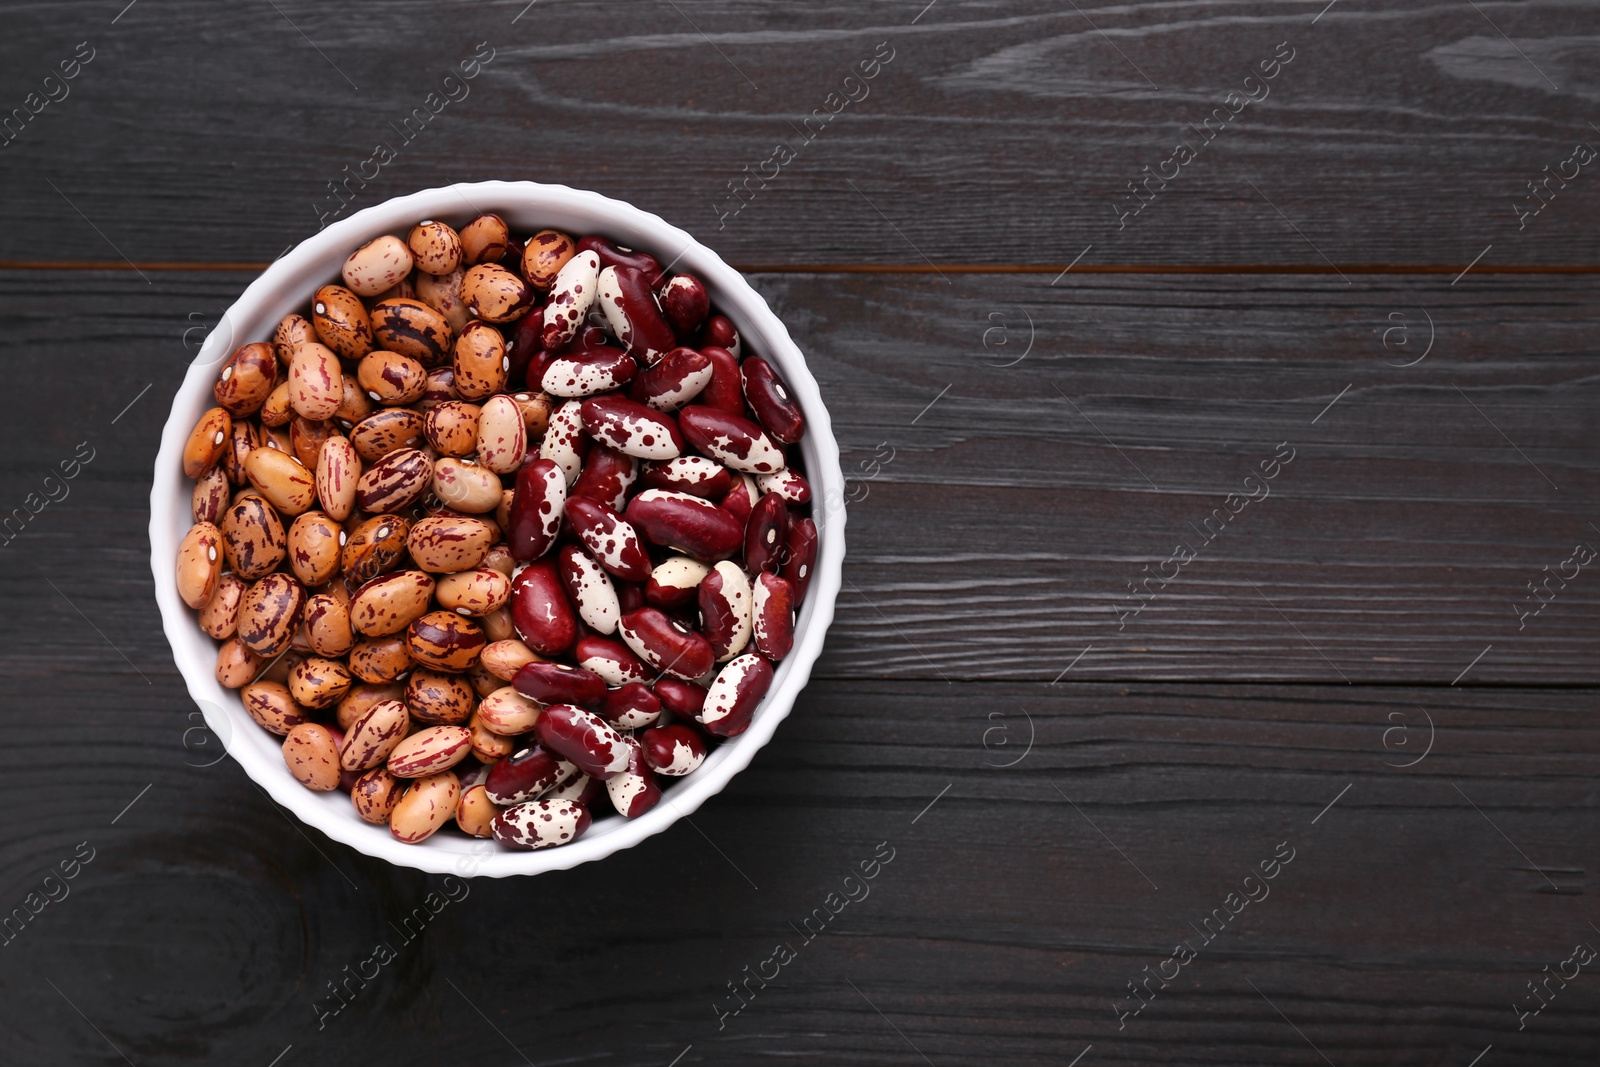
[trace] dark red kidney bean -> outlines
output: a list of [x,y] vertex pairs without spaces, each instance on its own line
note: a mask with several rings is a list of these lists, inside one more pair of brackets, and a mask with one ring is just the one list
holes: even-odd
[[543,392],[543,377],[550,364],[556,357],[556,353],[542,347],[537,347],[530,356],[524,370],[522,379],[526,390],[532,392]]
[[789,512],[786,502],[779,495],[768,493],[756,503],[746,524],[744,540],[744,560],[746,569],[752,573],[763,571],[778,572],[787,546]]
[[624,614],[647,605],[648,601],[645,591],[645,584],[630,582],[617,582],[616,584],[620,608]]
[[597,303],[613,333],[631,355],[646,365],[651,365],[661,360],[677,343],[677,336],[662,312],[643,271],[627,266],[602,268],[598,280]]
[[712,733],[724,737],[736,736],[747,729],[756,708],[770,687],[774,674],[771,664],[759,655],[750,653],[735,658],[725,665],[711,685],[697,720]]
[[615,728],[593,713],[571,705],[557,704],[545,709],[538,718],[534,730],[539,742],[548,749],[576,765],[581,772],[604,781],[627,768],[630,752],[624,738]]
[[648,579],[651,569],[651,562],[643,543],[634,527],[610,509],[590,499],[580,497],[567,500],[565,513],[569,526],[583,544],[607,571],[626,581],[642,582]]
[[644,607],[624,615],[617,631],[626,644],[644,661],[657,669],[686,680],[692,680],[704,676],[715,666],[715,659],[711,646],[703,636],[680,623],[676,623],[660,610],[652,607]]
[[776,372],[766,360],[753,356],[741,363],[743,395],[762,426],[778,441],[788,444],[797,443],[804,436],[805,426],[802,410]]
[[813,571],[817,554],[818,540],[816,525],[811,518],[797,518],[791,515],[787,546],[780,574],[793,585],[796,604],[802,600]]
[[514,804],[537,796],[557,786],[569,775],[563,769],[573,767],[541,745],[535,744],[521,749],[492,766],[484,783],[489,799],[500,805]]
[[629,391],[630,398],[658,411],[672,411],[698,396],[712,380],[713,366],[709,357],[691,348],[680,347],[670,350],[661,361],[635,377]]
[[512,325],[504,328],[508,334],[505,356],[510,362],[507,372],[507,382],[524,381],[529,364],[542,347],[540,339],[543,319],[543,307],[535,307]]
[[592,634],[583,637],[577,641],[574,654],[580,666],[602,678],[608,685],[623,686],[630,683],[647,681],[654,672],[619,640]]
[[599,259],[601,268],[628,266],[642,271],[651,290],[660,286],[664,274],[658,260],[648,253],[624,248],[604,237],[590,235],[579,239],[575,254],[590,251],[595,252]]
[[710,296],[703,282],[695,276],[687,274],[678,274],[661,286],[658,295],[663,312],[680,338],[691,338],[708,316],[710,308]]
[[736,552],[743,538],[743,529],[737,519],[709,501],[699,497],[667,490],[649,489],[636,496],[628,503],[626,515],[629,522],[648,539],[657,545],[678,550],[701,560],[712,561],[726,558]]
[[700,349],[701,353],[711,361],[713,369],[712,379],[701,392],[698,398],[699,403],[737,414],[743,414],[745,407],[742,378],[738,359],[724,347],[712,344]]
[[569,704],[594,709],[604,703],[607,693],[606,684],[599,676],[583,668],[555,662],[532,662],[522,666],[512,682],[519,693],[542,704]]
[[643,682],[631,682],[623,686],[607,692],[600,710],[601,716],[608,722],[621,729],[633,730],[653,726],[661,716],[662,703],[655,693]]
[[688,774],[699,767],[707,755],[707,746],[699,734],[689,727],[679,724],[649,728],[639,737],[646,761],[658,774],[677,777]]
[[557,655],[571,648],[577,637],[577,621],[565,595],[555,562],[548,559],[541,559],[523,568],[513,581],[511,599],[513,623],[518,635],[534,651],[542,655]]
[[507,538],[513,558],[520,562],[530,562],[546,554],[557,540],[567,497],[567,487],[564,474],[554,460],[539,458],[524,463],[517,472]]
[[597,501],[613,511],[621,511],[627,501],[627,493],[638,478],[640,463],[638,459],[603,444],[593,447],[586,458],[576,481],[568,492],[570,497],[582,497]]
[[764,572],[755,575],[752,612],[753,632],[752,639],[756,649],[770,660],[781,661],[792,649],[795,625],[793,588],[787,580],[777,575]]
[[720,662],[743,650],[749,640],[752,626],[752,589],[743,569],[731,561],[722,561],[702,581],[697,591],[702,631]]
[[591,816],[585,807],[571,800],[552,800],[540,799],[525,802],[506,809],[495,815],[491,823],[491,833],[497,842],[511,849],[532,850],[567,844],[582,836],[591,824]]
[[740,342],[737,330],[726,316],[718,314],[709,317],[702,332],[701,347],[714,346],[728,350],[737,358],[739,354]]
[[716,461],[700,456],[681,456],[671,460],[643,464],[641,476],[645,488],[667,489],[713,500],[726,496],[733,485],[733,474]]
[[585,398],[580,409],[584,431],[596,440],[629,455],[648,460],[665,460],[677,457],[684,450],[684,439],[672,418],[619,395]]
[[614,808],[627,819],[636,818],[653,808],[660,801],[661,791],[653,771],[646,761],[641,743],[636,739],[630,736],[623,738],[629,750],[628,766],[620,773],[606,781],[606,789]]
[[729,492],[720,502],[720,506],[732,515],[742,524],[746,524],[761,494],[754,481],[745,475],[737,475]]
[[703,404],[685,406],[678,414],[678,425],[684,438],[702,453],[737,471],[750,474],[770,474],[786,467],[783,449],[759,425],[743,416]]
[[608,345],[592,348],[563,351],[547,362],[541,380],[541,388],[550,395],[567,398],[585,396],[617,389],[633,380],[638,368],[637,360],[626,352]]
[[692,719],[700,713],[707,695],[705,688],[691,682],[669,677],[664,677],[659,679],[652,685],[652,689],[664,708],[680,718]]

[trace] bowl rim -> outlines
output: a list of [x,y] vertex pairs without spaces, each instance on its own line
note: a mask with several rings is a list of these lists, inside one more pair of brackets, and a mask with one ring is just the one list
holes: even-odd
[[[568,869],[632,846],[691,814],[723,788],[766,745],[808,681],[832,620],[842,577],[845,513],[839,451],[818,384],[785,325],[741,274],[689,233],[630,203],[568,186],[527,181],[483,181],[435,187],[395,197],[333,222],[282,255],[248,285],[209,333],[173,397],[155,463],[149,532],[156,598],[173,658],[210,731],[255,784],[302,822],[363,854],[428,873],[500,877]],[[438,835],[419,845],[401,844],[381,826],[361,822],[343,792],[313,793],[291,777],[278,754],[282,745],[245,713],[237,691],[223,688],[214,676],[216,642],[198,628],[193,612],[178,598],[174,578],[177,544],[189,526],[191,488],[181,472],[182,449],[199,413],[213,405],[214,368],[236,349],[235,336],[268,338],[283,312],[272,314],[276,306],[305,305],[316,286],[335,280],[342,260],[354,249],[383,233],[406,233],[419,219],[478,216],[484,209],[512,217],[526,212],[601,217],[594,230],[625,243],[616,230],[655,254],[681,249],[669,263],[702,278],[721,312],[733,320],[745,347],[774,362],[806,414],[807,433],[802,445],[818,531],[818,555],[797,622],[794,648],[778,666],[773,684],[744,734],[723,742],[697,771],[665,791],[659,805],[632,821],[610,814],[574,843],[532,852],[510,851],[489,840]],[[240,729],[260,736],[250,743],[232,743]],[[259,739],[269,739],[270,757]]]

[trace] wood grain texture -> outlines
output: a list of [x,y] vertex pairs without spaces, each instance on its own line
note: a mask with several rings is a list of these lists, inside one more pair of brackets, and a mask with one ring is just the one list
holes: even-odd
[[[137,1064],[268,1062],[291,1044],[283,1063],[590,1062],[661,1067],[692,1045],[680,1064],[783,1062],[903,1064],[936,1064],[1057,1065],[1094,1046],[1083,1062],[1307,1064],[1318,1059],[1275,1008],[1336,1064],[1467,1063],[1490,1042],[1504,1063],[1574,1064],[1600,1046],[1595,990],[1585,973],[1520,1033],[1512,1003],[1591,932],[1587,878],[1600,862],[1593,762],[1600,745],[1588,692],[1449,689],[1428,700],[1429,731],[1411,688],[822,681],[810,686],[774,741],[719,799],[675,829],[601,863],[532,880],[478,881],[407,943],[402,923],[443,880],[389,868],[293,826],[231,764],[184,740],[186,696],[170,667],[152,665],[150,687],[110,683],[93,673],[6,679],[13,700],[53,711],[16,724],[0,756],[5,902],[18,904],[80,840],[97,850],[62,901],[48,906],[0,952],[0,1024],[16,1062],[117,1063],[107,1039]],[[1185,938],[1198,957],[1121,1030],[1115,1004]],[[883,841],[894,858],[810,942],[794,929],[834,894]],[[1278,849],[1294,858],[1206,943],[1193,930]],[[786,940],[798,957],[722,1027],[713,1005],[737,1006],[726,986],[758,968]],[[334,1016],[327,983],[360,966],[384,942],[398,955]]]
[[[1526,587],[1567,562],[1580,541],[1598,545],[1595,310],[1587,280],[1467,277],[1454,286],[1441,279],[1126,278],[965,277],[947,286],[936,277],[764,276],[754,280],[793,330],[822,386],[852,481],[845,585],[822,676],[1053,681],[1070,665],[1075,677],[1450,683],[1472,664],[1462,683],[1595,684],[1600,589],[1589,570],[1550,583],[1542,612]],[[13,325],[3,349],[25,410],[58,414],[11,426],[0,498],[15,508],[81,440],[99,450],[63,503],[49,507],[6,549],[19,564],[0,578],[10,596],[44,596],[70,617],[73,611],[42,579],[47,574],[137,663],[166,660],[163,637],[146,623],[144,533],[150,467],[166,404],[191,350],[243,283],[233,276],[100,274],[0,274],[0,307]],[[23,661],[59,663],[65,651],[27,630],[16,635]],[[1200,553],[1167,585],[1141,583],[1162,572],[1180,542]],[[1285,441],[1296,457],[1269,482],[1254,477]],[[1233,515],[1227,494],[1267,494]],[[151,389],[113,426],[110,421],[149,384]]]
[[[1468,5],[1320,3],[1053,4],[1041,0],[759,4],[717,1],[616,7],[598,2],[426,4],[393,0],[344,9],[296,2],[242,9],[186,0],[135,5],[23,4],[8,10],[2,109],[19,108],[82,40],[95,51],[62,100],[44,106],[3,151],[0,188],[9,209],[0,260],[261,261],[317,229],[332,184],[356,173],[352,209],[422,187],[488,177],[556,181],[624,197],[702,236],[734,262],[757,264],[950,262],[1131,264],[1386,263],[1600,263],[1593,165],[1550,188],[1551,204],[1523,227],[1516,206],[1582,142],[1593,142],[1595,12],[1556,1]],[[483,40],[495,58],[408,140],[397,130]],[[728,183],[758,174],[783,139],[796,153],[735,217]],[[894,57],[834,118],[848,75],[883,42]],[[1118,222],[1147,166],[1172,179],[1137,217]],[[1294,58],[1264,88],[1244,80],[1283,43]],[[1162,166],[1183,137],[1198,154],[1190,163]],[[380,141],[395,149],[391,163],[362,169]],[[1259,103],[1227,105],[1230,91],[1265,95]],[[1191,132],[1222,107],[1211,131]]]

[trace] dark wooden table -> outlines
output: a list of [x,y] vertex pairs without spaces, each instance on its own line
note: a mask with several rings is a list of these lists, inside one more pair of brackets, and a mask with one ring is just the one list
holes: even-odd
[[[39,509],[5,537],[0,909],[24,909],[0,948],[0,1061],[9,1064],[968,1064],[1580,1064],[1600,1054],[1600,931],[1587,876],[1600,868],[1597,695],[1600,347],[1597,8],[1556,2],[1088,4],[1011,0],[368,3],[102,1],[5,5],[0,289],[7,410],[0,510]],[[822,384],[853,481],[845,591],[813,684],[753,766],[687,824],[603,862],[531,880],[479,881],[408,939],[398,932],[443,880],[384,866],[299,827],[208,744],[158,628],[144,535],[153,457],[170,396],[205,332],[260,267],[331,217],[419,187],[494,177],[559,181],[629,200],[693,231],[746,271],[793,331]],[[387,941],[396,957],[339,1009],[329,993]],[[877,854],[893,858],[847,903],[845,877]],[[470,82],[446,77],[474,52],[490,56]]]

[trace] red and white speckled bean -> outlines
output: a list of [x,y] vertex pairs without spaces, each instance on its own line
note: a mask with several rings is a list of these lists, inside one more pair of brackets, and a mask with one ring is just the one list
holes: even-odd
[[539,799],[516,805],[501,812],[493,818],[492,831],[495,840],[510,848],[531,850],[566,844],[580,837],[589,827],[591,818],[586,808],[570,800]]
[[572,340],[594,303],[597,291],[600,262],[598,255],[590,250],[575,255],[561,267],[550,287],[550,299],[543,312],[543,323],[540,339],[543,347],[554,352]]
[[736,736],[746,730],[756,707],[771,685],[774,674],[771,664],[759,655],[750,652],[732,660],[725,665],[710,686],[703,706],[696,719],[712,733],[723,737]]
[[583,464],[583,437],[584,425],[582,411],[583,400],[571,399],[562,404],[550,417],[548,427],[540,446],[540,457],[554,461],[564,474],[566,486],[571,486],[577,478]]
[[565,590],[583,622],[592,630],[600,634],[614,634],[622,611],[610,574],[586,551],[577,545],[568,545],[563,547],[558,555],[558,567]]

